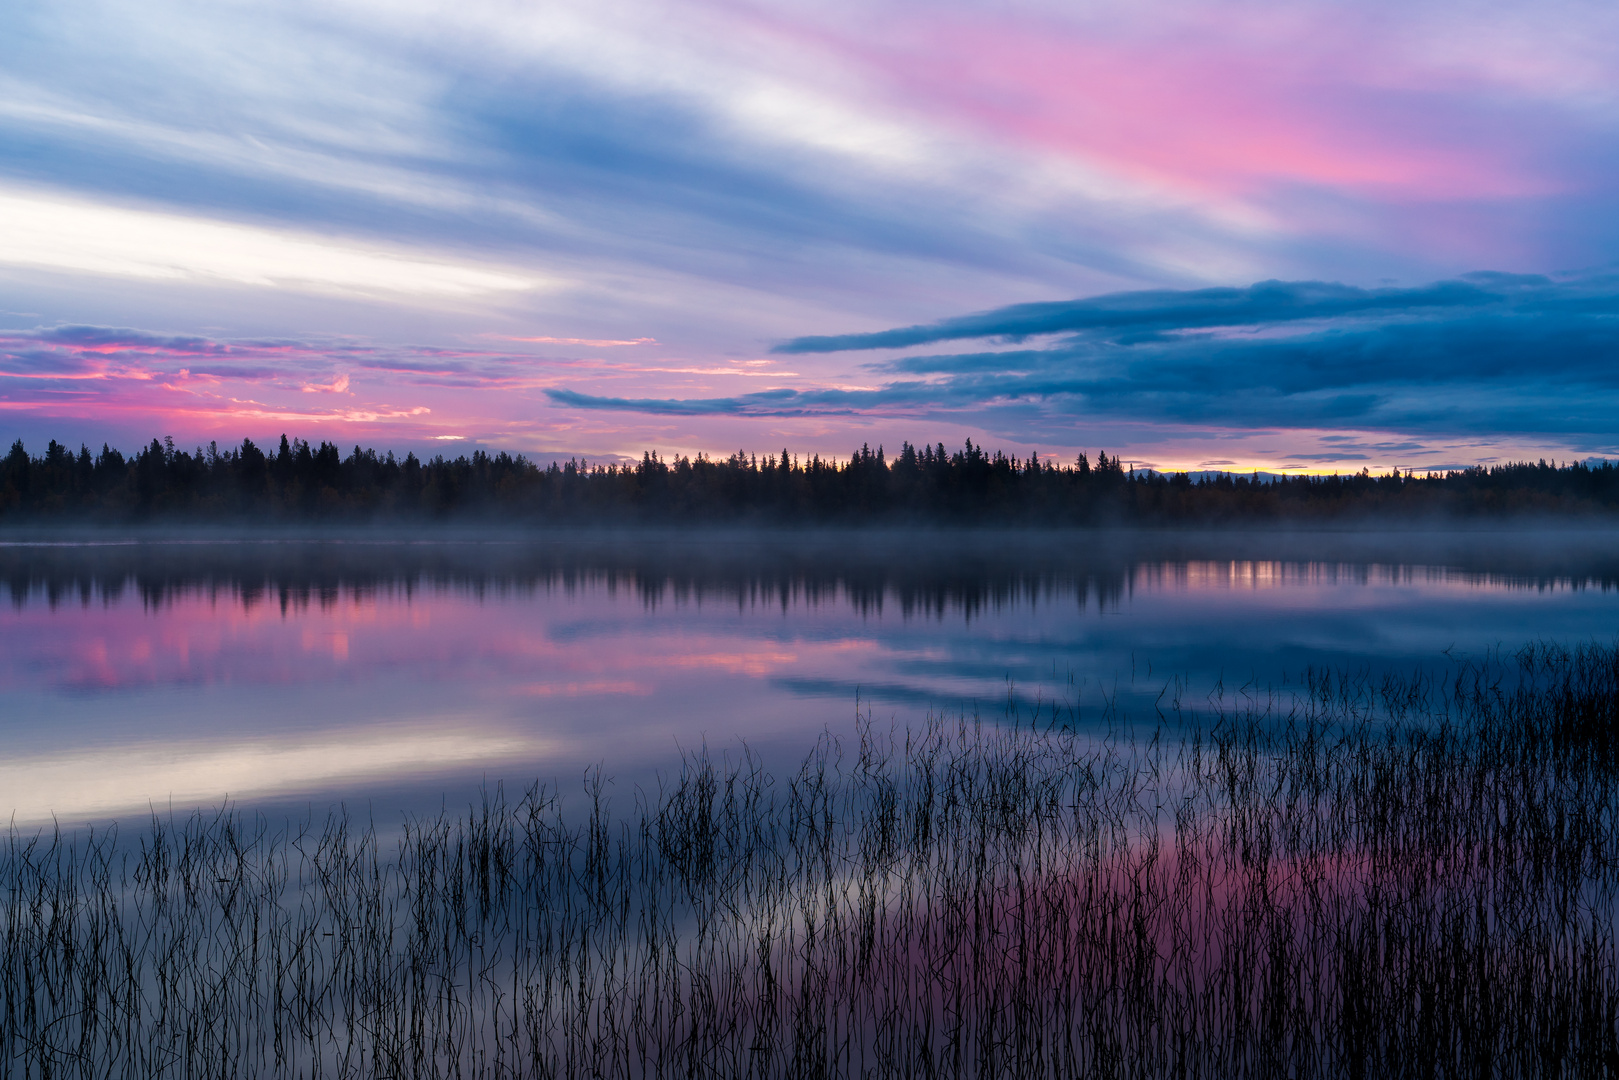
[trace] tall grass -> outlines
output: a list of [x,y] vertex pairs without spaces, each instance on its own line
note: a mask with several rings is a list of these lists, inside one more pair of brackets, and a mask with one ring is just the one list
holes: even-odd
[[408,821],[394,842],[340,813],[318,826],[282,826],[232,810],[93,834],[9,834],[0,864],[0,1058],[15,1077],[994,1076],[1594,1076],[1619,1072],[1619,827],[1619,652],[1535,646],[1509,662],[1377,682],[1314,671],[1289,692],[1181,716],[1161,728],[1088,735],[1044,722],[935,719],[919,729],[881,731],[866,723],[849,744],[825,736],[794,773],[772,777],[756,756],[690,755],[657,792],[622,794],[593,774],[579,799],[539,786],[508,802],[497,790],[465,815]]

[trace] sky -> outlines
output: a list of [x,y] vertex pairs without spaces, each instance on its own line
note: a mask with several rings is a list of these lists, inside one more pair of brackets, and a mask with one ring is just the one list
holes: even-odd
[[1158,469],[1387,470],[1619,455],[1619,8],[1605,3],[1199,2],[596,0],[11,2],[0,7],[0,437],[130,447],[169,434],[181,445],[293,437],[454,456],[478,447],[594,461],[741,450],[846,456],[862,444],[974,443],[1059,460],[1099,449]]

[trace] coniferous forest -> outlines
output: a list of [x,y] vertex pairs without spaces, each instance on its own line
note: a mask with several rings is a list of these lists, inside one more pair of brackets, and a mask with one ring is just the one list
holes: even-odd
[[504,452],[423,459],[355,447],[346,455],[330,441],[316,445],[285,437],[269,452],[245,438],[238,447],[182,449],[157,439],[130,456],[112,448],[72,450],[54,440],[37,456],[16,440],[0,463],[0,523],[120,524],[170,521],[249,524],[328,522],[345,524],[465,520],[539,525],[756,523],[1001,525],[1212,524],[1275,520],[1428,520],[1440,518],[1599,517],[1619,512],[1619,469],[1611,463],[1516,463],[1443,472],[1264,477],[1223,474],[1193,476],[1134,470],[1105,452],[1068,463],[990,453],[968,441],[962,449],[904,444],[896,456],[864,446],[846,461],[778,454],[662,458],[649,451],[638,464],[540,463]]

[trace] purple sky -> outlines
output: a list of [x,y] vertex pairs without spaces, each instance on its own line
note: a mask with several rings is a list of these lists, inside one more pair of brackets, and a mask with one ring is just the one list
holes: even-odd
[[974,442],[1066,458],[1098,448],[1163,467],[1336,469],[1433,467],[1517,458],[1619,455],[1619,168],[1619,7],[1594,3],[985,3],[507,2],[56,3],[18,0],[0,11],[0,436],[124,446],[170,433],[182,444],[289,435],[402,450],[507,448],[543,456],[780,450],[845,455],[862,443]]

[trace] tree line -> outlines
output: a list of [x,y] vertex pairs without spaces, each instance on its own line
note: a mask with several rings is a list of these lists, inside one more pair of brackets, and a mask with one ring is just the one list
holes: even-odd
[[789,454],[663,457],[648,451],[637,464],[540,463],[505,452],[422,459],[354,447],[346,456],[330,441],[317,444],[285,437],[268,452],[246,438],[238,447],[180,450],[171,439],[155,440],[129,457],[105,444],[99,454],[55,442],[36,457],[17,439],[0,463],[0,523],[47,521],[97,524],[178,521],[253,523],[490,520],[522,524],[739,523],[1048,525],[1230,523],[1291,518],[1588,515],[1619,512],[1619,470],[1611,464],[1527,462],[1440,472],[1270,477],[1137,471],[1103,452],[1068,463],[988,452],[969,441],[959,450],[905,443],[897,456],[863,446],[847,460]]

